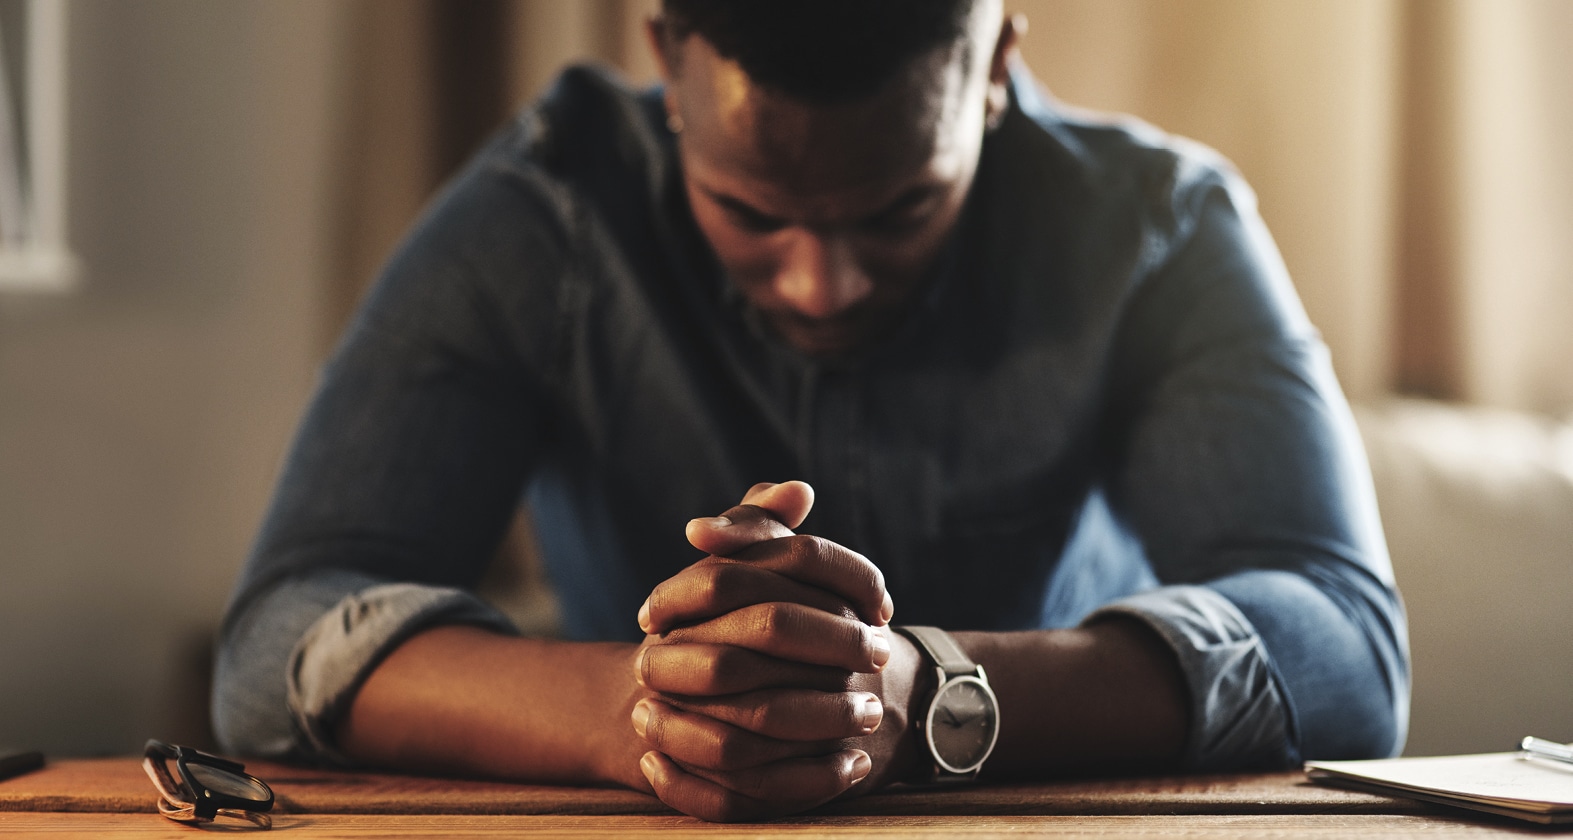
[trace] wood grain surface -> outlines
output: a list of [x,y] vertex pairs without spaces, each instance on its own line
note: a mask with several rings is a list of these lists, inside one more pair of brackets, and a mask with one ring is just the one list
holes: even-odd
[[[1089,780],[892,790],[839,803],[793,818],[755,825],[711,825],[676,814],[651,797],[625,790],[570,788],[326,769],[253,762],[246,769],[272,784],[278,798],[274,832],[315,838],[424,837],[484,838],[510,836],[580,838],[615,836],[628,840],[646,837],[907,837],[927,838],[1040,837],[1481,837],[1549,833],[1536,827],[1410,801],[1312,785],[1299,773]],[[136,758],[55,761],[38,771],[0,782],[0,837],[97,838],[193,838],[199,830],[158,817],[154,809],[155,793]],[[221,823],[206,829],[232,835],[250,830],[249,825]]]
[[[1038,837],[1061,838],[1171,837],[1186,838],[1455,838],[1508,837],[1540,833],[1536,829],[1464,819],[1446,820],[1409,815],[1324,814],[1040,816],[812,817],[749,825],[713,825],[678,816],[332,815],[281,815],[270,835],[339,839],[427,837],[480,838],[523,837],[581,839],[613,836],[627,840],[643,838],[795,838],[951,838]],[[59,840],[128,838],[132,840],[189,840],[200,833],[152,814],[0,813],[0,837],[35,836]],[[228,836],[246,833],[240,828]]]
[[[894,789],[825,806],[815,813],[831,816],[1022,815],[1295,814],[1312,813],[1379,814],[1425,814],[1433,811],[1417,802],[1313,785],[1300,773],[1259,775],[1226,775],[1065,781],[1018,784]],[[276,794],[276,814],[485,814],[632,815],[673,813],[656,799],[629,790],[556,787],[302,767],[260,762],[247,763],[247,771],[268,782]],[[136,758],[53,761],[41,770],[0,782],[0,811],[134,813],[151,813],[157,796]]]

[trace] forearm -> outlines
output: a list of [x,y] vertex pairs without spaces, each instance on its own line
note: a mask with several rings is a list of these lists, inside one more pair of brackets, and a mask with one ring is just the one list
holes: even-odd
[[553,783],[616,784],[648,789],[638,763],[647,748],[635,735],[629,719],[640,690],[634,680],[637,644],[556,642],[510,637],[471,627],[438,627],[414,636],[383,660],[364,683],[336,733],[339,751],[358,762],[418,771],[432,771]]
[[1001,706],[999,741],[984,771],[990,776],[1126,770],[1161,770],[1178,767],[1187,739],[1190,704],[1184,678],[1173,651],[1147,626],[1130,618],[1116,617],[1073,629],[997,633],[959,632],[952,634],[972,659],[983,666]]

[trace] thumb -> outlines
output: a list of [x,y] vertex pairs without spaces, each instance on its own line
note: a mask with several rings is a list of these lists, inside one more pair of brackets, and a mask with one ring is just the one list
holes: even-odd
[[814,493],[809,485],[800,481],[790,481],[781,484],[763,483],[754,485],[745,495],[741,504],[728,510],[722,516],[693,519],[687,525],[686,534],[690,543],[701,551],[718,556],[729,556],[760,542],[790,536],[807,515],[813,503]]
[[760,483],[751,487],[742,500],[742,504],[757,506],[767,511],[790,529],[795,529],[800,526],[811,510],[815,499],[814,489],[804,481],[792,480],[780,484]]

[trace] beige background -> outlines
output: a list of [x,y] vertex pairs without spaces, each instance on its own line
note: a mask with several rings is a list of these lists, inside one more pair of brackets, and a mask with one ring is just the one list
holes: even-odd
[[[420,0],[70,0],[70,237],[86,269],[78,292],[52,297],[0,294],[0,743],[31,743],[58,755],[134,751],[148,735],[198,741],[205,731],[197,672],[321,359],[353,298],[438,178],[429,130],[430,77],[413,45],[428,31],[430,8]],[[1573,121],[1565,43],[1573,33],[1573,3],[1544,0],[1041,0],[1010,5],[1030,15],[1026,60],[1063,100],[1131,112],[1219,147],[1248,175],[1349,392],[1372,404],[1398,389],[1562,417],[1573,405],[1567,326],[1573,313],[1573,160],[1564,149]],[[1565,681],[1536,684],[1562,693],[1497,727],[1491,693],[1424,687],[1503,684],[1515,675],[1490,668],[1494,649],[1472,649],[1462,672],[1450,653],[1484,636],[1466,629],[1554,621],[1568,639],[1569,543],[1551,539],[1517,562],[1524,541],[1466,545],[1476,587],[1512,579],[1512,588],[1478,599],[1448,583],[1459,576],[1429,561],[1462,544],[1458,538],[1418,551],[1398,567],[1415,614],[1417,695],[1412,751],[1500,749],[1504,731],[1535,724],[1547,736],[1573,738],[1573,698]],[[648,2],[535,0],[508,4],[503,100],[521,103],[569,57],[595,55],[649,78],[636,20]],[[1405,526],[1426,538],[1435,511],[1408,495],[1383,507],[1417,511]],[[1474,509],[1487,525],[1522,533],[1522,507]],[[1453,436],[1450,452],[1479,448],[1468,430]],[[1573,468],[1541,475],[1561,495]],[[1534,648],[1512,651],[1514,663],[1536,658]]]

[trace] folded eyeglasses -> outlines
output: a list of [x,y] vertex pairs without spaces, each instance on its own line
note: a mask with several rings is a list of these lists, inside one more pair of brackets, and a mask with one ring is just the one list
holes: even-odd
[[[193,823],[211,822],[220,816],[247,820],[264,829],[271,828],[271,818],[267,812],[274,806],[274,794],[265,782],[244,772],[243,764],[189,748],[152,739],[146,743],[143,768],[160,793],[159,812],[171,820]],[[177,772],[171,773],[171,760]]]

